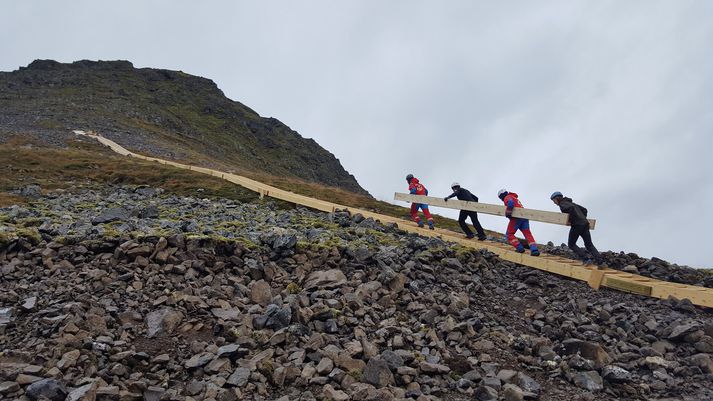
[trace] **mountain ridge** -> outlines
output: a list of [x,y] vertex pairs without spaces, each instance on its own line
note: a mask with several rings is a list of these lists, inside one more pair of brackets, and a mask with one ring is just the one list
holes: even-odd
[[276,118],[263,117],[242,103],[228,99],[213,80],[178,71],[148,68],[135,68],[130,61],[81,61],[62,63],[52,60],[35,60],[27,66],[12,72],[0,72],[0,141],[12,134],[31,134],[49,144],[63,146],[73,128],[98,131],[134,150],[159,156],[201,164],[210,164],[239,172],[285,176],[339,188],[364,195],[369,195],[344,168],[336,157],[312,139],[303,137]]

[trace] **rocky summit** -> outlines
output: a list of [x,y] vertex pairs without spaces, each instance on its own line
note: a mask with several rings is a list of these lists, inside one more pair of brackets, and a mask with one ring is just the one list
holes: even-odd
[[651,299],[604,289],[595,292],[583,284],[503,261],[494,255],[399,231],[394,227],[342,211],[327,214],[271,203],[241,203],[225,199],[177,196],[153,188],[117,186],[51,192],[29,191],[31,206],[0,209],[0,398],[18,400],[482,400],[712,400],[713,396],[713,314],[682,301]]
[[179,71],[148,68],[135,68],[129,61],[94,61],[84,60],[71,63],[61,63],[51,60],[35,60],[27,66],[11,72],[0,72],[0,144],[19,136],[42,144],[66,147],[73,137],[72,130],[96,131],[138,153],[240,172],[263,180],[267,177],[281,180],[288,178],[335,187],[363,195],[369,195],[344,168],[336,157],[312,139],[305,138],[275,118],[262,117],[245,105],[227,98],[213,81]]

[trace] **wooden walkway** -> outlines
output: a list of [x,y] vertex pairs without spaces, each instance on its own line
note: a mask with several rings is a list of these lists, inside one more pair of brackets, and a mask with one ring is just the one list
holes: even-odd
[[256,192],[263,196],[267,196],[326,212],[333,212],[338,209],[346,210],[379,220],[383,223],[393,223],[403,230],[425,236],[437,237],[475,249],[483,249],[497,254],[501,259],[578,280],[587,282],[592,288],[597,289],[601,286],[632,293],[663,299],[674,297],[678,299],[688,298],[695,305],[713,307],[713,289],[658,280],[609,268],[600,271],[594,266],[585,266],[580,262],[544,253],[538,257],[517,253],[510,245],[489,241],[481,241],[469,240],[454,232],[441,229],[431,230],[416,227],[413,222],[389,216],[300,195],[261,183],[245,177],[216,170],[188,165],[133,153],[116,143],[104,137],[82,131],[73,131],[79,135],[84,135],[94,138],[117,153],[123,155],[194,171],[221,178]]

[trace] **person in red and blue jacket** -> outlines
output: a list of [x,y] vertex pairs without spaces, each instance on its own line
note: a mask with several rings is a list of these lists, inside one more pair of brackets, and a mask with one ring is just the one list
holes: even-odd
[[498,192],[498,197],[503,201],[506,207],[506,216],[509,220],[506,233],[507,241],[515,248],[518,253],[526,252],[523,246],[515,236],[516,231],[520,230],[529,244],[532,256],[539,256],[540,254],[533,236],[529,227],[529,220],[527,219],[512,217],[512,213],[515,208],[523,208],[523,206],[519,200],[517,194],[503,189]]
[[[428,223],[429,229],[434,230],[434,223],[427,204],[416,203],[412,203],[410,213],[412,218],[417,223],[419,227],[424,227],[424,224],[417,211],[421,209]],[[415,195],[428,195],[428,190],[411,174],[407,174],[406,179],[409,185],[409,193]]]

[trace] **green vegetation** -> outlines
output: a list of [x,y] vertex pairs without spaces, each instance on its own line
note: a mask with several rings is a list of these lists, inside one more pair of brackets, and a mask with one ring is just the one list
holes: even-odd
[[357,369],[353,369],[346,373],[353,378],[358,382],[362,381],[362,377],[363,375],[362,371],[361,371]]
[[13,231],[0,231],[0,247],[3,247],[13,242],[20,238],[25,239],[33,245],[37,245],[41,241],[41,237],[39,233],[36,229],[30,228],[15,227]]
[[286,289],[289,294],[297,294],[301,292],[302,290],[302,288],[297,284],[293,282],[292,282],[287,285]]
[[[9,192],[26,185],[37,184],[44,190],[73,189],[80,185],[114,184],[147,185],[164,189],[169,192],[185,196],[197,196],[211,198],[225,198],[243,202],[251,202],[258,199],[258,194],[215,177],[149,162],[119,156],[96,144],[76,141],[71,143],[67,149],[54,148],[24,147],[15,142],[0,145],[0,160],[4,160],[0,167],[0,207],[16,204],[22,205],[28,203],[28,199]],[[93,204],[82,205],[87,208],[94,208]]]

